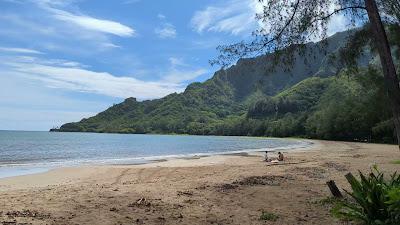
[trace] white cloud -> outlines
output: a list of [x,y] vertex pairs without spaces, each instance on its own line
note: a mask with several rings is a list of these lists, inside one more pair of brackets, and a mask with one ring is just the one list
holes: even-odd
[[[0,30],[3,34],[3,36],[8,35],[15,33],[18,38],[21,34],[22,33],[26,35],[27,31],[32,31],[35,35],[40,34],[46,35],[47,36],[56,35],[57,33],[53,27],[47,26],[33,22],[31,18],[26,18],[18,14],[4,13],[0,14],[0,20],[8,25],[8,29],[4,28]],[[11,28],[15,26],[17,27],[18,27],[20,32],[15,32],[15,28],[13,29]],[[14,25],[14,26],[11,26],[11,24]]]
[[166,22],[166,16],[162,14],[158,14],[157,16],[160,21],[161,21],[161,25],[154,30],[155,34],[160,38],[162,39],[166,39],[170,38],[171,39],[176,38],[177,34],[177,32],[175,27],[173,24]]
[[183,59],[181,58],[174,57],[170,57],[169,60],[170,64],[170,68],[167,72],[163,77],[163,81],[169,83],[174,83],[181,84],[184,82],[191,81],[198,77],[207,73],[207,70],[201,68],[195,69],[191,68],[190,64],[185,63]]
[[177,32],[175,26],[170,23],[163,23],[161,26],[161,27],[156,28],[154,32],[158,35],[158,37],[163,39],[172,38],[176,38],[177,34]]
[[171,66],[175,67],[173,66],[189,66],[185,63],[184,62],[182,58],[171,57],[170,56],[169,61],[171,65]]
[[243,33],[250,32],[254,29],[258,22],[255,19],[255,15],[257,12],[261,12],[262,8],[257,0],[230,0],[222,4],[209,6],[202,10],[195,12],[195,13],[191,20],[191,25],[195,31],[199,33],[206,32],[204,31],[223,32],[230,33],[234,35],[238,35]]
[[96,72],[81,68],[51,66],[39,64],[14,64],[14,69],[19,73],[27,78],[38,80],[45,83],[46,86],[50,88],[63,89],[74,91],[92,93],[121,98],[134,97],[141,99],[150,99],[162,97],[170,93],[176,92],[181,90],[177,85],[173,84],[138,80],[132,77],[120,77],[104,72]]
[[164,79],[166,82],[177,83],[181,83],[185,81],[189,81],[193,80],[198,77],[207,73],[207,70],[203,69],[191,70],[181,70],[174,68],[168,72],[164,78]]
[[343,15],[337,15],[333,17],[328,24],[327,35],[330,36],[338,32],[341,32],[349,29],[349,27],[350,21]]
[[104,19],[100,19],[92,17],[87,15],[81,14],[76,14],[60,9],[74,2],[74,0],[37,0],[33,2],[43,9],[51,13],[55,19],[70,23],[87,30],[93,31],[125,37],[130,37],[135,34],[135,30],[130,27],[114,21]]
[[[134,29],[115,21],[109,20],[105,20],[88,16],[79,12],[78,6],[74,4],[77,0],[24,0],[24,4],[31,1],[34,5],[32,8],[32,13],[20,12],[5,12],[0,15],[0,21],[3,25],[0,30],[0,35],[7,38],[23,43],[22,46],[30,46],[31,44],[28,40],[34,40],[35,46],[50,52],[62,52],[63,54],[88,55],[98,54],[100,52],[121,48],[116,39],[112,40],[112,36],[115,35],[122,37],[131,37],[137,35]],[[74,10],[73,12],[68,10]]]
[[112,34],[123,37],[129,37],[135,35],[135,30],[131,28],[120,23],[108,20],[99,19],[91,17],[84,15],[75,15],[71,13],[61,10],[52,9],[51,11],[53,12],[56,19],[72,23],[83,28],[90,30],[95,31]]
[[206,73],[205,69],[193,69],[177,59],[170,59],[171,65],[170,69],[161,74],[161,79],[157,81],[147,81],[141,80],[128,76],[118,76],[105,72],[99,72],[90,70],[80,63],[56,59],[50,60],[37,58],[29,56],[20,56],[11,58],[2,58],[0,61],[1,70],[5,73],[12,74],[26,79],[38,81],[49,88],[69,90],[70,91],[90,93],[120,98],[135,97],[139,99],[150,99],[159,98],[174,92],[180,92],[184,90],[186,82]]
[[161,20],[167,19],[166,18],[166,16],[162,14],[158,14],[157,17]]
[[[337,14],[333,16],[328,23],[327,31],[327,35],[330,36],[338,32],[341,32],[349,29],[349,26],[351,23],[350,19],[343,14]],[[330,11],[334,12],[333,11],[339,6],[335,6],[334,2],[333,4],[332,2],[330,6]]]
[[17,53],[30,54],[44,54],[41,52],[36,50],[24,48],[14,48],[0,47],[0,51],[9,52]]
[[102,45],[102,47],[107,49],[110,48],[121,48],[121,46],[113,44],[114,43],[102,43],[101,47]]

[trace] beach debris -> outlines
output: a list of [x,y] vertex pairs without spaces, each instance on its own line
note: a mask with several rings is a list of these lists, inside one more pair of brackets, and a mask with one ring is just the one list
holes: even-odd
[[197,201],[193,199],[187,199],[182,202],[189,204],[193,204]]
[[246,177],[240,180],[237,180],[231,183],[227,183],[215,186],[221,192],[228,192],[236,189],[240,187],[241,186],[256,186],[263,185],[274,186],[278,186],[283,182],[287,181],[288,180],[293,180],[293,178],[289,175],[282,176],[276,175],[266,175],[262,176],[254,176]]
[[325,176],[326,170],[322,168],[316,167],[295,167],[295,168],[287,170],[288,171],[297,174],[305,176],[309,178],[320,179],[325,178]]
[[234,184],[230,184],[226,183],[228,184],[223,184],[218,186],[217,188],[218,188],[220,192],[228,192],[237,188],[238,188],[238,185]]
[[10,218],[23,217],[35,218],[36,219],[42,220],[50,218],[50,215],[46,214],[39,213],[38,211],[32,210],[24,210],[20,211],[10,211],[4,214],[6,215]]
[[346,171],[348,170],[346,166],[341,164],[339,164],[332,162],[327,162],[322,165],[323,167],[332,168],[338,171]]
[[114,207],[113,207],[109,209],[111,210],[109,211],[115,212],[118,210]]
[[147,207],[151,206],[150,200],[149,202],[146,198],[141,198],[139,199],[134,203],[129,204],[128,207],[138,207],[143,206]]
[[210,187],[210,185],[201,185],[201,186],[194,188],[197,190],[204,190]]
[[76,217],[76,214],[72,213],[68,216],[68,219],[72,219]]
[[136,218],[136,224],[144,224],[143,220],[138,218],[137,220]]
[[4,221],[3,220],[2,225],[17,225],[17,222],[15,221]]
[[359,154],[355,154],[351,156],[354,158],[365,158],[366,156],[367,155]]
[[165,217],[161,217],[161,216],[157,218],[157,219],[161,221],[165,221],[166,220]]
[[173,204],[173,208],[176,209],[180,209],[184,207],[183,205],[179,204]]
[[193,196],[193,192],[191,191],[177,191],[177,195],[180,196]]
[[255,176],[247,177],[241,180],[233,182],[232,184],[236,185],[247,186],[268,185],[273,186],[278,186],[282,183],[281,182],[292,179],[294,179],[289,176],[269,175],[266,175],[262,176]]

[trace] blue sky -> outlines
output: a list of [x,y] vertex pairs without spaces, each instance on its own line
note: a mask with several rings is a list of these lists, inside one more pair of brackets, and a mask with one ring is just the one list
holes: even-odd
[[[255,13],[261,11],[261,6],[254,0],[104,0],[0,0],[0,129],[23,130],[47,130],[52,127],[91,116],[128,97],[135,97],[139,100],[159,98],[174,92],[182,92],[186,85],[194,81],[203,81],[211,77],[218,68],[212,67],[207,62],[219,53],[214,49],[220,44],[226,44],[249,38],[251,33],[258,25],[254,18]],[[343,30],[346,24],[343,17],[337,16],[330,27],[330,33]]]

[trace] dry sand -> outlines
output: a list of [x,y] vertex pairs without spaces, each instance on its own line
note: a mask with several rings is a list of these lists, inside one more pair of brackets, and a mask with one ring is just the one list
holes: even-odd
[[[59,169],[40,174],[0,179],[0,224],[149,224],[326,224],[342,224],[330,215],[328,206],[318,202],[330,195],[325,181],[334,179],[340,188],[349,188],[344,178],[345,173],[361,170],[367,172],[372,164],[377,164],[384,171],[397,171],[400,166],[391,162],[400,158],[400,153],[397,146],[387,145],[323,141],[314,141],[312,148],[286,152],[287,161],[282,165],[269,165],[262,161],[262,153],[254,153],[238,155],[204,157],[196,159],[178,159],[144,165],[95,166]],[[276,221],[261,221],[260,216],[263,210],[280,216]]]

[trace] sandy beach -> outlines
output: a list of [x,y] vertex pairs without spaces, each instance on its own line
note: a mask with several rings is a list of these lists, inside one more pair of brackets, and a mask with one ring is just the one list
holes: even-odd
[[[330,195],[326,182],[334,179],[340,188],[349,189],[344,177],[347,172],[356,173],[358,169],[367,172],[372,165],[377,164],[382,171],[392,172],[398,170],[400,166],[392,161],[400,159],[400,153],[397,146],[391,145],[322,141],[313,141],[311,148],[285,152],[286,160],[284,164],[272,165],[263,162],[263,153],[224,155],[186,159],[177,159],[142,165],[91,166],[59,169],[39,174],[0,179],[0,224],[167,224],[342,224],[331,216],[329,207],[319,202]],[[276,221],[264,221],[259,218],[264,210],[280,216]]]

